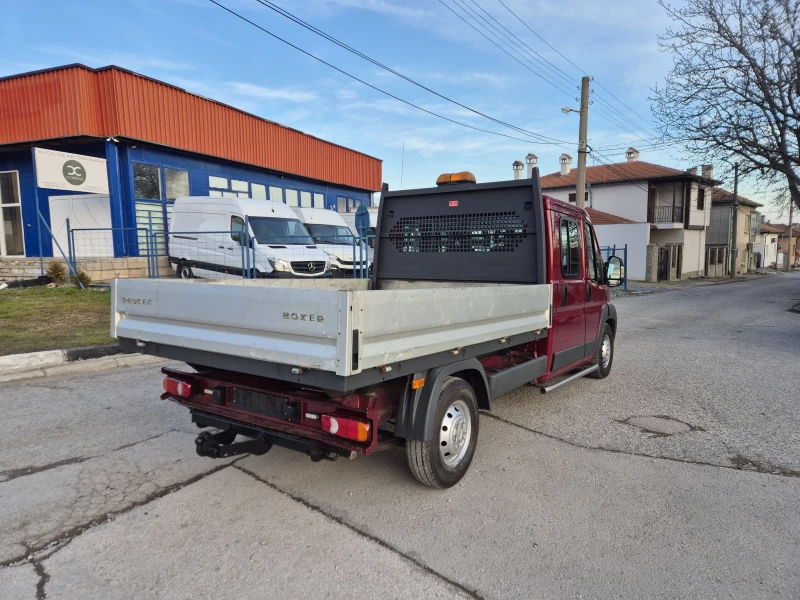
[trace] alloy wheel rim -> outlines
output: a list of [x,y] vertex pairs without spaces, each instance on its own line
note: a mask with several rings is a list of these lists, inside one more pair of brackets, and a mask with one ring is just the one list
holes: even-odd
[[471,415],[467,404],[462,400],[456,400],[450,405],[445,413],[440,427],[439,448],[441,459],[447,467],[454,468],[464,459],[472,437]]

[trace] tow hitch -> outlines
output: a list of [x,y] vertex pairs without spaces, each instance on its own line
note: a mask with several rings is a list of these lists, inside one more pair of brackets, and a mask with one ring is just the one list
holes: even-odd
[[223,458],[243,454],[263,455],[271,449],[272,443],[262,436],[258,438],[236,443],[233,443],[237,435],[235,431],[229,429],[220,431],[215,434],[207,431],[200,434],[195,440],[197,455],[213,458]]

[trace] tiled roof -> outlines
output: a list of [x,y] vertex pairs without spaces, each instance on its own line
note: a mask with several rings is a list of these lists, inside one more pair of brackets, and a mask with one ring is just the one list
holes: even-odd
[[[784,236],[788,235],[788,224],[772,224],[772,228],[773,227],[778,230],[777,232]],[[793,236],[800,235],[800,224],[793,224],[792,231],[793,229]]]
[[595,225],[599,225],[622,224],[635,223],[635,221],[605,212],[590,208],[587,207],[586,209],[594,226]]
[[[637,160],[637,161],[618,163],[607,165],[590,166],[586,168],[586,183],[589,184],[647,180],[668,177],[690,177],[694,179],[705,179],[681,170]],[[576,186],[577,169],[571,169],[568,175],[563,176],[558,172],[541,176],[541,189],[552,189]]]
[[[712,202],[725,203],[733,203],[733,193],[718,187],[712,189]],[[763,205],[740,195],[738,197],[738,203],[748,206],[759,207],[763,206]]]
[[783,230],[780,228],[767,223],[762,223],[760,226],[760,233],[764,234],[777,233],[781,233]]

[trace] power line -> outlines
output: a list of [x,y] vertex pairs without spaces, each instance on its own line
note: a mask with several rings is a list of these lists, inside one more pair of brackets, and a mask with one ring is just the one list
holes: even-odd
[[520,60],[490,38],[480,30],[454,10],[442,0],[438,0],[442,5],[486,39],[525,68],[533,73],[538,77],[550,84],[554,88],[570,96],[573,96],[570,92],[565,90],[561,87],[537,71],[536,71]]
[[559,145],[554,142],[542,142],[538,140],[524,139],[493,131],[487,130],[458,121],[424,108],[409,101],[403,99],[363,80],[345,71],[284,39],[229,8],[214,0],[209,1],[240,19],[246,22],[272,37],[317,61],[354,80],[378,92],[428,114],[452,123],[474,130],[527,143],[537,143]]
[[[580,72],[582,73],[585,71],[579,67],[545,39],[533,29],[510,8],[501,0],[497,0],[500,4],[532,33],[555,52],[562,58]],[[629,110],[649,125],[649,121],[634,111],[615,96],[599,82],[596,82],[598,86],[603,89]]]
[[[533,70],[473,25],[441,0],[438,1],[485,38],[512,58],[557,89],[571,96],[572,94],[560,87],[560,82],[556,83],[546,77],[537,71]],[[494,33],[492,33],[476,12],[466,6],[461,4],[462,1],[466,4],[466,0],[452,0],[453,3],[460,8],[463,12],[486,30],[491,35],[498,39],[501,39]],[[598,115],[607,120],[624,131],[640,139],[645,140],[629,128],[615,120],[612,116],[596,107],[595,110]],[[541,66],[522,54],[521,56],[525,59],[539,67]],[[498,28],[489,25],[496,31],[499,32]],[[513,53],[518,51],[512,47]]]
[[279,6],[268,0],[255,0],[260,4],[292,21],[296,24],[318,35],[342,48],[422,89],[458,106],[492,121],[525,134],[546,140],[568,144],[568,142],[546,136],[518,127],[479,111],[440,93],[413,79],[393,69],[314,26]]

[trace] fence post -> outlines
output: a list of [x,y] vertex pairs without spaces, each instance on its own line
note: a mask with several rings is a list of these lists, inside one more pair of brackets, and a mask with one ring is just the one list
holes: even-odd
[[[627,242],[624,246],[623,255],[623,260],[624,264],[627,264],[628,260],[628,246]],[[627,270],[626,268],[625,273],[623,280],[623,290],[627,292],[627,281],[628,277],[627,274]]]
[[65,221],[67,235],[68,253],[68,258],[70,262],[74,264],[74,258],[73,251],[74,253],[73,242],[73,233],[71,229],[70,220],[68,216]]
[[155,239],[153,235],[152,215],[152,211],[148,211],[148,229],[146,234],[148,261],[148,277],[153,278],[153,252],[155,244],[154,243]]
[[242,245],[242,261],[243,279],[250,279],[249,266],[250,261],[249,242],[249,219],[248,215],[245,215],[244,222],[244,235],[242,236],[243,240],[239,240]]
[[39,227],[44,226],[47,230],[52,240],[56,245],[62,257],[68,265],[69,270],[77,282],[81,290],[85,290],[85,288],[77,275],[76,271],[67,259],[63,250],[53,234],[50,228],[39,211],[37,205],[37,214],[39,221]]
[[352,260],[353,262],[352,275],[354,279],[357,278],[356,263],[356,246],[357,240],[354,234],[351,239],[352,241]]

